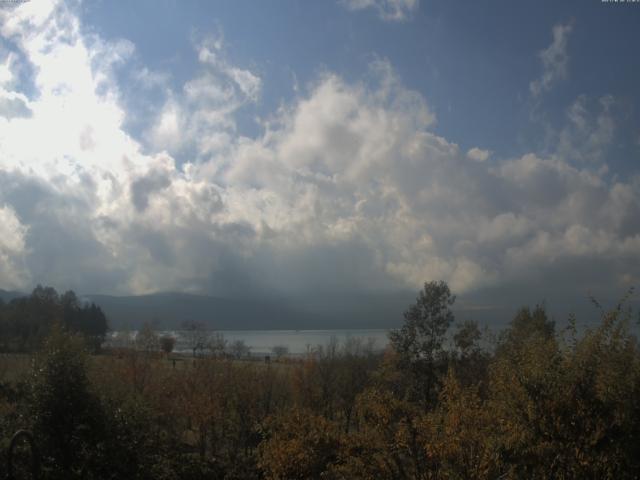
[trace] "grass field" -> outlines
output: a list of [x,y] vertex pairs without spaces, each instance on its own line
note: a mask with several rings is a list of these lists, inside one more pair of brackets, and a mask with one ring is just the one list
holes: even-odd
[[[29,374],[32,364],[34,354],[6,353],[0,354],[0,383],[15,383]],[[157,367],[182,369],[192,367],[194,363],[202,360],[203,357],[193,358],[189,355],[173,354],[168,357],[158,354],[153,354],[149,357]],[[105,353],[95,355],[91,355],[89,365],[99,365],[109,361],[117,360],[118,356],[115,352]],[[287,368],[300,363],[300,359],[293,360],[286,358],[279,360],[271,360],[270,365],[277,369]],[[248,359],[233,360],[233,364],[242,365],[250,364],[267,366],[263,359],[253,358]],[[142,353],[138,352],[139,355],[145,355]]]
[[33,355],[27,354],[0,354],[0,383],[14,383],[22,378],[29,373],[31,367]]

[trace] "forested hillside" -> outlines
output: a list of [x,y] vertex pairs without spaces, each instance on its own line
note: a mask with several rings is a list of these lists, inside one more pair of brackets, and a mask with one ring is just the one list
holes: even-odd
[[37,349],[56,323],[67,331],[81,333],[91,346],[94,351],[99,350],[108,329],[107,319],[100,307],[92,303],[88,304],[81,302],[73,291],[68,291],[60,296],[54,288],[38,286],[29,296],[21,296],[17,293],[7,292],[7,300],[0,299],[0,352],[25,352]]

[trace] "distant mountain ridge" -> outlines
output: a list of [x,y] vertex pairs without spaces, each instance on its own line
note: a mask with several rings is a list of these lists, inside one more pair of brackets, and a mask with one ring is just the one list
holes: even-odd
[[27,295],[26,293],[15,291],[9,291],[1,289],[0,290],[0,299],[5,302],[9,302],[14,299],[17,298],[23,297]]
[[[359,293],[300,296],[288,299],[227,298],[176,292],[165,292],[143,295],[118,296],[99,294],[77,294],[81,301],[92,302],[99,306],[105,314],[112,330],[129,329],[136,330],[146,322],[151,322],[158,329],[179,329],[185,320],[201,322],[208,328],[220,330],[262,330],[289,329],[293,330],[379,328],[396,328],[402,324],[402,314],[415,299],[415,293],[409,292],[370,294]],[[30,294],[23,292],[0,290],[0,298],[7,302]]]
[[413,299],[413,295],[402,294],[360,295],[349,296],[343,295],[315,298],[307,297],[290,300],[242,299],[224,298],[183,293],[158,293],[138,296],[82,295],[83,299],[94,302],[102,308],[109,320],[111,328],[115,330],[126,328],[137,329],[145,322],[151,322],[161,329],[177,329],[186,320],[201,322],[209,328],[223,330],[293,329],[382,328],[396,328],[402,323],[402,313]]
[[[146,322],[152,322],[157,329],[179,329],[185,320],[200,322],[210,329],[223,330],[299,330],[397,328],[403,324],[403,312],[415,302],[416,292],[399,291],[380,293],[363,293],[321,294],[280,298],[230,298],[172,292],[124,296],[97,294],[77,294],[82,301],[93,302],[102,309],[112,330],[130,329],[136,330]],[[475,294],[459,299],[453,308],[457,321],[473,319],[498,330],[507,326],[519,307],[526,305],[534,306],[536,302],[527,302],[525,298],[513,298],[506,294],[499,302],[484,303],[497,298],[497,294]],[[565,323],[570,312],[576,314],[579,323],[592,324],[598,321],[599,313],[586,299],[579,303],[563,303],[561,298],[552,298],[547,304],[551,316],[561,325]],[[0,289],[0,299],[6,302],[28,295],[27,293]],[[640,309],[640,301],[632,299],[629,303],[637,313]],[[617,303],[610,299],[601,303],[610,309]]]

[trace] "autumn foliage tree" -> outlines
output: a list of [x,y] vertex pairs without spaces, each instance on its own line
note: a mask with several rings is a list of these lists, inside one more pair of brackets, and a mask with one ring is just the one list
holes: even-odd
[[451,307],[455,301],[455,296],[444,281],[437,282],[427,282],[419,293],[415,303],[404,314],[405,321],[402,327],[398,330],[391,331],[389,335],[390,342],[397,355],[399,369],[412,377],[408,395],[423,405],[424,408],[429,408],[437,398],[437,390],[438,378],[446,369],[446,359],[443,345],[447,331],[455,319]]
[[266,425],[264,430],[265,440],[259,445],[259,465],[263,471],[266,479],[271,480],[287,479],[296,480],[316,479],[325,478],[333,463],[336,459],[339,446],[339,432],[335,425],[323,417],[304,410],[295,410],[289,414],[275,417]]
[[[0,406],[6,414],[0,423],[4,437],[23,419],[33,419],[26,426],[32,428],[42,452],[45,477],[196,479],[425,479],[598,478],[627,479],[640,478],[640,351],[630,313],[621,306],[603,314],[600,323],[579,333],[574,322],[560,332],[544,307],[521,308],[492,345],[485,341],[484,332],[471,320],[455,325],[451,308],[455,298],[444,282],[428,282],[405,314],[405,324],[390,336],[391,344],[383,353],[375,352],[367,343],[353,339],[310,349],[306,357],[268,363],[218,356],[195,356],[169,369],[164,358],[133,349],[120,356],[88,357],[82,337],[61,329],[46,341],[31,376],[16,387],[0,383]],[[53,292],[39,291],[34,305],[48,305]]]
[[104,426],[104,417],[97,397],[92,393],[86,370],[87,359],[83,340],[78,336],[74,336],[63,332],[61,326],[56,326],[50,336],[46,339],[43,350],[37,358],[30,383],[31,389],[29,408],[33,431],[44,456],[45,466],[62,479],[80,472],[89,454],[87,449],[95,448],[100,439]]

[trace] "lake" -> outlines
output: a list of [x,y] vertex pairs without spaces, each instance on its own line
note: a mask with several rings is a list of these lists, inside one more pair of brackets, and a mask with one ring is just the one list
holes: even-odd
[[[318,346],[327,346],[334,336],[341,346],[350,338],[360,339],[364,342],[373,342],[375,350],[383,350],[388,344],[388,329],[335,329],[331,330],[262,330],[230,331],[218,331],[210,333],[221,333],[229,344],[241,339],[251,350],[251,355],[267,355],[272,353],[273,346],[287,346],[290,355],[301,355]],[[187,353],[191,351],[182,331],[157,331],[158,335],[171,335],[176,337],[177,341],[174,351]],[[123,332],[112,332],[107,339],[106,345],[117,346]],[[136,332],[132,331],[131,336],[135,337]]]

